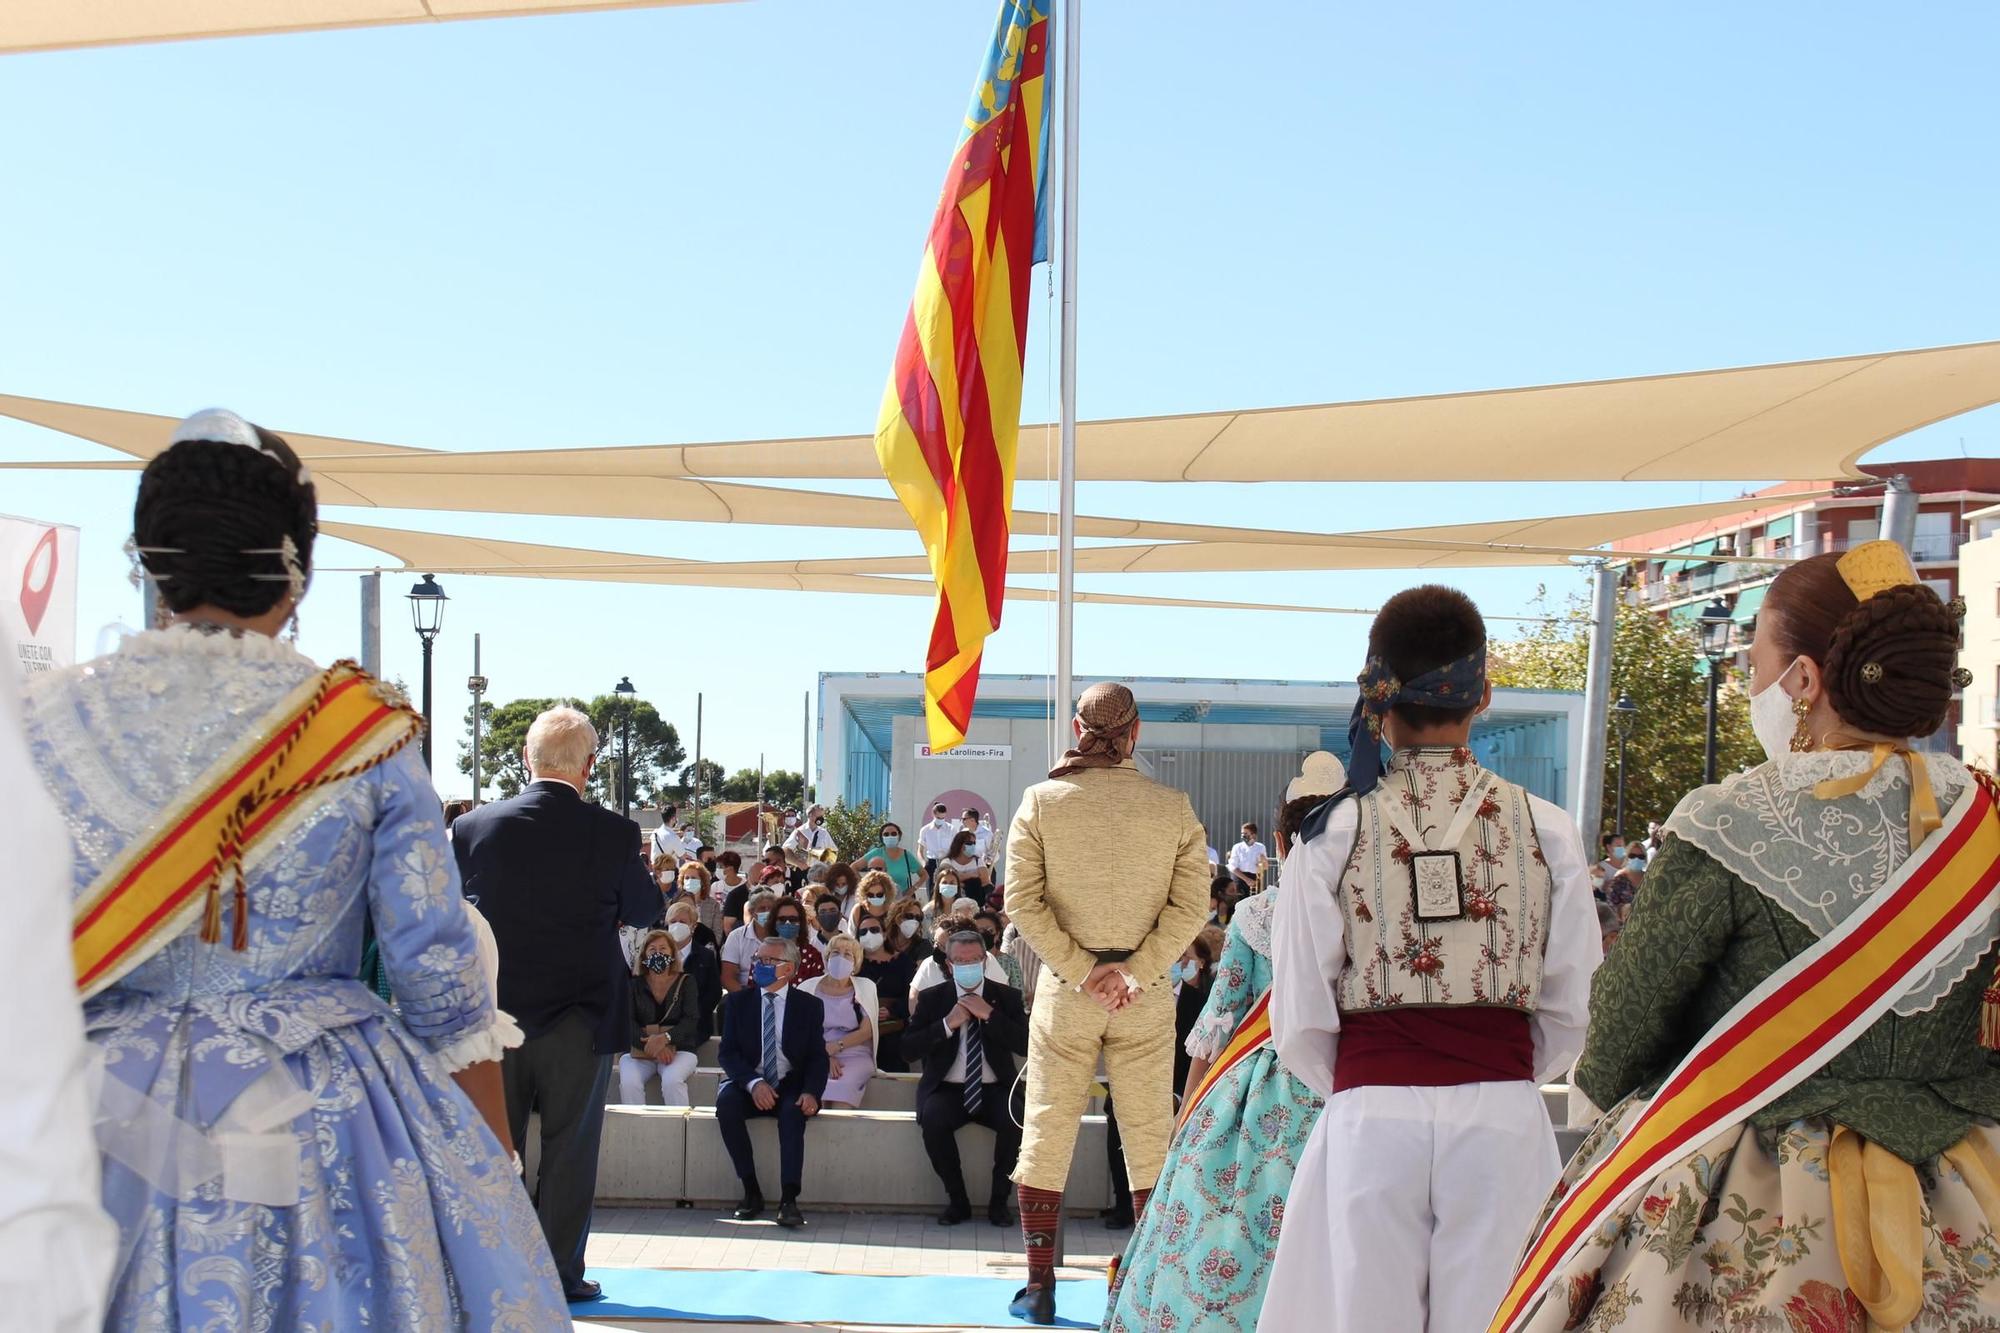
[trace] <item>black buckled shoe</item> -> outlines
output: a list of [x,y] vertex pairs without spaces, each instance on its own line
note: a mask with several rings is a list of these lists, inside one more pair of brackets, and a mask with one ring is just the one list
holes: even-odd
[[1023,1287],[1009,1305],[1009,1313],[1014,1317],[1036,1325],[1052,1325],[1055,1321],[1055,1298],[1053,1286],[1045,1287]]

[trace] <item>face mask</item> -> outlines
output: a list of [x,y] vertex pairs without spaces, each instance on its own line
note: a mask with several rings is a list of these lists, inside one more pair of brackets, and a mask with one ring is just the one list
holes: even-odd
[[825,975],[835,980],[843,980],[853,975],[854,963],[844,955],[835,954],[825,959]]
[[769,927],[770,911],[760,911],[755,914],[755,923],[758,927],[762,928]]
[[1196,972],[1194,965],[1182,961],[1174,964],[1170,970],[1170,979],[1175,984],[1184,984],[1190,982],[1195,978]]
[[886,903],[886,896],[882,895],[870,895],[867,900],[870,906],[877,909],[882,908]]
[[863,932],[859,937],[859,942],[864,949],[871,952],[880,949],[884,941],[884,936],[879,930]]
[[823,932],[831,932],[837,927],[839,920],[838,909],[829,911],[820,911],[817,915],[817,920]]
[[996,948],[996,941],[994,935],[981,931],[981,937],[985,944],[986,949],[990,952]]
[[680,891],[690,896],[697,896],[701,888],[700,882],[693,880],[682,881]]
[[915,918],[906,918],[899,925],[899,930],[903,938],[908,939],[913,938],[917,931],[919,923]]
[[1626,857],[1626,850],[1621,847],[1611,848],[1609,855],[1609,860],[1615,863],[1623,862]]
[[685,945],[690,940],[693,928],[688,922],[673,922],[668,927],[668,931],[676,944]]
[[958,891],[957,885],[946,883],[940,885],[938,889],[938,893],[941,898],[949,900],[955,897]]
[[1796,731],[1797,721],[1792,712],[1793,701],[1782,688],[1782,683],[1799,659],[1795,659],[1782,673],[1749,699],[1749,712],[1752,729],[1768,758],[1774,760],[1789,753],[1791,740]]
[[669,959],[665,954],[653,953],[646,956],[643,964],[648,973],[659,974],[666,972],[669,966]]
[[754,963],[752,971],[753,982],[760,989],[767,989],[778,980],[778,965],[770,961],[760,959]]
[[775,928],[778,937],[785,940],[795,940],[801,931],[798,921],[788,919],[777,924]]
[[980,962],[957,963],[952,966],[952,973],[955,982],[960,989],[970,991],[982,989],[985,975],[984,964]]
[[900,835],[888,834],[882,835],[882,845],[888,849],[894,849],[900,847]]

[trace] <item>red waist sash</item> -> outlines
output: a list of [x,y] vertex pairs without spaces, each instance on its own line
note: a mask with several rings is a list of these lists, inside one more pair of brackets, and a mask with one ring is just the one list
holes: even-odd
[[1373,1085],[1416,1086],[1449,1086],[1482,1082],[1530,1080],[1533,1076],[1533,1038],[1528,1015],[1518,1010],[1493,1007],[1452,1006],[1343,1013],[1335,1055],[1334,1090]]

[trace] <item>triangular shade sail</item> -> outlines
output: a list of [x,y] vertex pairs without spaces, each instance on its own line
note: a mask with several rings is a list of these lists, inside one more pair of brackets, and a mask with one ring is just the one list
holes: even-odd
[[0,7],[0,53],[129,43],[476,18],[528,15],[716,2],[712,0],[9,0]]
[[[1386,481],[1827,480],[1860,477],[1856,464],[1871,448],[1925,425],[2000,401],[2000,341],[1709,371],[1420,397],[1083,422],[1078,427],[1078,477],[1086,481]],[[372,486],[395,474],[562,477],[580,486],[589,478],[873,478],[880,475],[870,435],[726,443],[437,453],[293,432],[276,426],[309,457],[403,453],[397,458],[370,457]],[[62,430],[144,458],[165,447],[172,418],[0,396],[0,413]],[[1028,444],[1037,427],[1026,427],[1017,465],[1022,479],[1044,479],[1046,451]]]

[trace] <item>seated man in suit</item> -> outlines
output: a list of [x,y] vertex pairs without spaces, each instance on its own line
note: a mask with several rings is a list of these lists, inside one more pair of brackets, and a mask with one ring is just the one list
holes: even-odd
[[967,929],[951,935],[946,944],[951,978],[921,991],[904,1033],[903,1048],[907,1060],[922,1063],[916,1110],[926,1150],[947,1192],[948,1203],[937,1222],[948,1227],[967,1220],[972,1213],[955,1138],[955,1130],[968,1123],[986,1124],[996,1135],[988,1218],[994,1226],[1011,1226],[1015,1220],[1008,1200],[1023,1133],[1010,1107],[1017,1060],[1028,1053],[1029,1028],[1021,992],[986,975],[986,944],[980,933]]
[[745,1194],[734,1215],[743,1221],[758,1217],[764,1209],[747,1123],[750,1116],[771,1115],[778,1118],[781,1196],[778,1224],[791,1229],[805,1225],[798,1203],[803,1170],[805,1121],[816,1114],[829,1077],[829,1062],[823,1037],[823,1007],[817,996],[791,989],[799,958],[798,944],[773,936],[759,943],[751,975],[752,984],[729,995],[724,1002],[720,1058],[724,1076],[715,1104],[718,1125]]
[[661,895],[641,856],[637,824],[584,798],[597,750],[597,733],[583,712],[556,706],[537,717],[526,736],[523,758],[533,780],[519,795],[467,812],[454,823],[451,843],[466,895],[488,919],[499,955],[498,1005],[520,1023],[526,1043],[504,1054],[501,1073],[513,1142],[523,1144],[531,1110],[541,1114],[537,1213],[570,1300],[597,1299],[597,1285],[584,1277],[607,1089],[614,1057],[630,1047],[629,969],[619,942],[619,926],[651,927],[661,915]]

